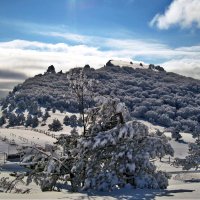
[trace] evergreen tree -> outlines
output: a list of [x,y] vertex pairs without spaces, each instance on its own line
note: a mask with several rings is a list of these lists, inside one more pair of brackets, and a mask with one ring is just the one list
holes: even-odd
[[15,109],[16,105],[15,101],[13,99],[12,101],[11,99],[10,104],[8,108],[8,111],[11,112]]
[[2,112],[2,113],[5,118],[8,118],[9,114],[8,110],[6,109],[5,108]]
[[[168,184],[167,177],[169,176],[165,173],[160,171],[156,171],[156,166],[149,161],[157,157],[162,157],[168,154],[173,155],[173,150],[168,143],[167,139],[164,135],[160,136],[156,135],[149,135],[147,126],[135,121],[130,121],[130,116],[128,111],[124,104],[117,99],[103,99],[99,101],[99,107],[90,109],[87,120],[89,121],[90,126],[86,135],[80,142],[79,156],[84,159],[79,159],[75,164],[71,171],[77,176],[73,179],[77,183],[77,187],[81,186],[85,189],[110,190],[114,188],[118,185],[123,186],[129,183],[135,187],[144,188],[166,188]],[[82,180],[83,182],[79,181],[77,180]]]
[[34,128],[38,126],[39,122],[37,116],[34,116],[32,120],[32,128]]
[[55,113],[56,112],[56,108],[54,107],[53,106],[52,112]]
[[178,166],[182,166],[184,170],[188,170],[192,168],[195,168],[197,170],[200,166],[200,128],[199,123],[195,128],[193,135],[194,138],[197,138],[195,142],[196,143],[190,143],[189,146],[188,157],[187,155],[184,159],[176,158],[175,159],[174,165]]
[[[97,190],[111,190],[117,187],[124,187],[127,183],[137,188],[167,188],[169,175],[164,172],[156,170],[156,166],[150,160],[158,157],[162,157],[166,155],[173,155],[173,150],[164,135],[150,134],[147,127],[141,123],[136,121],[132,121],[126,106],[117,99],[100,99],[98,106],[87,110],[87,123],[90,124],[88,129],[84,135],[79,135],[73,130],[71,135],[61,135],[56,144],[63,146],[64,152],[64,157],[60,157],[55,152],[51,154],[45,153],[38,155],[38,153],[31,151],[25,155],[23,159],[27,162],[40,160],[44,157],[42,163],[38,162],[35,167],[35,171],[27,179],[35,179],[44,190],[51,190],[58,180],[64,176],[66,177],[66,185],[70,180],[72,191],[76,191],[80,189],[88,190],[92,189]],[[54,120],[54,124],[59,124],[58,120]],[[56,127],[53,124],[50,128]],[[37,174],[40,168],[40,175]]]
[[63,120],[63,124],[65,124],[67,126],[71,125],[70,124],[70,118],[66,115]]
[[21,115],[20,113],[17,117],[18,121],[18,125],[24,125],[25,119],[23,112]]
[[17,105],[18,109],[17,107],[17,112],[19,112],[20,113],[25,111],[26,109],[26,105],[24,101],[22,99]]
[[32,119],[33,119],[31,115],[29,114],[28,113],[27,120],[25,122],[25,126],[27,127],[32,125]]
[[193,137],[198,139],[199,141],[200,139],[200,125],[198,124],[195,128],[195,129],[193,133]]
[[49,130],[51,131],[55,131],[55,132],[59,131],[63,129],[62,126],[62,125],[58,119],[54,119],[52,123],[53,124],[49,124]]
[[175,127],[171,129],[172,138],[176,139],[174,140],[177,141],[181,138],[182,138],[181,134],[180,133],[180,129],[177,127]]
[[171,120],[167,114],[163,114],[159,117],[158,122],[162,125],[168,127],[170,127],[172,122],[171,121]]
[[51,109],[51,105],[48,103],[46,108],[45,111],[50,111]]
[[195,168],[197,171],[200,166],[200,140],[197,139],[195,142],[196,143],[190,143],[189,146],[189,150],[188,154],[190,154],[183,159],[177,158],[176,157],[174,164],[174,165],[178,166],[182,166],[184,170],[188,170],[194,168]]
[[42,119],[42,121],[46,121],[50,116],[49,112],[47,111],[46,111]]
[[42,117],[43,114],[40,108],[39,110],[38,108],[37,117],[41,118],[39,117]]
[[76,115],[71,115],[69,119],[70,125],[72,127],[77,127],[77,119]]
[[9,115],[8,121],[9,119],[9,123],[8,126],[13,127],[13,126],[17,126],[18,124],[18,120],[15,114],[11,113]]
[[1,117],[0,118],[0,126],[3,126],[6,122],[6,118],[3,116]]
[[65,110],[63,106],[62,105],[59,109],[61,114],[62,112],[63,114],[64,110]]
[[29,109],[29,113],[33,115],[37,115],[39,107],[37,102],[35,101],[30,105]]
[[79,117],[77,121],[77,125],[80,127],[84,126],[83,125],[83,121],[81,117]]
[[72,132],[70,132],[72,136],[78,136],[78,132],[75,126],[71,131]]

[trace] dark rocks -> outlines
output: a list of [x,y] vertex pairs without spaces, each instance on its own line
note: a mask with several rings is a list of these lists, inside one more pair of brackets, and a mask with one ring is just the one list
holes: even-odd
[[55,67],[52,65],[50,65],[47,70],[47,73],[57,73],[55,71]]

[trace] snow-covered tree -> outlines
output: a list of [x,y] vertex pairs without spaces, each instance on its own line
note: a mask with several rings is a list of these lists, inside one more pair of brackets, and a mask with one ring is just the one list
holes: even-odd
[[94,189],[95,190],[111,190],[117,187],[119,188],[123,187],[127,184],[131,184],[134,188],[167,188],[169,175],[164,172],[156,170],[156,167],[151,160],[157,157],[162,157],[166,155],[170,155],[173,156],[173,150],[164,134],[149,133],[147,126],[139,122],[131,120],[129,113],[124,103],[120,103],[119,99],[103,98],[98,99],[97,107],[91,108],[87,110],[87,116],[86,120],[88,127],[83,136],[72,132],[72,135],[61,135],[56,144],[63,146],[63,156],[60,157],[53,152],[49,154],[44,153],[45,158],[38,158],[39,155],[30,154],[23,159],[29,158],[28,160],[35,160],[37,163],[35,169],[38,169],[38,163],[40,163],[40,172],[44,172],[39,176],[37,175],[38,182],[41,186],[45,184],[45,188],[52,188],[60,178],[67,183],[69,182],[73,191]]
[[177,141],[181,138],[182,138],[181,134],[180,133],[180,129],[177,127],[173,127],[171,130],[172,138],[173,138]]
[[196,143],[190,143],[189,146],[189,150],[188,154],[190,154],[183,159],[177,158],[175,159],[175,163],[173,163],[177,166],[182,166],[184,170],[188,170],[192,168],[195,168],[197,170],[200,166],[200,140],[197,139],[195,142]]
[[171,120],[167,114],[163,114],[159,117],[158,122],[162,125],[168,127],[170,126],[172,122],[171,121]]
[[[21,151],[25,153],[22,159],[23,164],[24,163],[30,163],[29,167],[33,169],[34,167],[34,170],[30,171],[30,172],[27,179],[27,184],[29,184],[33,181],[38,185],[39,185],[42,191],[46,191],[53,190],[60,176],[63,175],[60,169],[62,165],[60,164],[62,163],[58,158],[58,154],[56,153],[54,148],[52,148],[47,151],[43,149],[32,146],[34,147],[32,147],[27,148],[24,152],[23,148]],[[58,174],[61,173],[60,175]]]
[[79,159],[71,171],[77,176],[77,180],[82,180],[84,178],[82,186],[84,189],[107,190],[111,190],[117,186],[122,187],[128,183],[135,187],[144,188],[166,188],[168,184],[168,175],[165,173],[160,171],[156,171],[156,166],[149,160],[159,157],[165,156],[166,154],[173,155],[173,150],[168,143],[167,139],[164,135],[160,136],[153,134],[149,134],[147,126],[135,121],[131,121],[128,110],[127,110],[126,106],[117,99],[106,99],[101,99],[99,102],[100,107],[89,109],[87,121],[88,119],[90,126],[88,130],[87,135],[79,140],[80,157],[84,159]]
[[195,129],[193,133],[193,137],[198,139],[199,141],[200,139],[200,125],[198,124],[195,128]]
[[189,149],[188,154],[184,159],[176,158],[174,164],[177,166],[182,166],[184,170],[188,170],[192,168],[195,168],[197,170],[200,166],[200,126],[198,126],[200,125],[196,126],[195,131],[193,134],[193,137],[196,138],[197,138],[195,142],[196,143],[190,143],[189,145]]
[[83,135],[85,135],[86,129],[85,113],[86,103],[86,98],[89,102],[91,99],[91,98],[93,94],[93,90],[94,80],[90,79],[88,79],[84,71],[84,69],[74,72],[73,70],[68,74],[68,78],[70,82],[71,93],[75,94],[79,107],[79,112],[81,116],[82,120],[83,128]]

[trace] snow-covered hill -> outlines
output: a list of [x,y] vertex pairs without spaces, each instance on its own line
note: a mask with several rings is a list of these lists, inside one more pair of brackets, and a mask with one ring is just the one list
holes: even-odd
[[[13,90],[5,99],[1,101],[2,109],[6,115],[5,110],[11,112],[18,109],[18,113],[22,112],[25,110],[37,116],[36,109],[41,107],[74,113],[78,113],[78,104],[76,96],[70,87],[70,82],[69,78],[70,74],[78,74],[82,69],[89,80],[96,80],[97,84],[94,85],[93,91],[95,91],[95,95],[106,96],[111,94],[114,97],[116,97],[122,100],[130,110],[132,117],[145,120],[160,125],[167,127],[176,127],[177,125],[184,131],[192,133],[194,131],[200,116],[200,103],[199,99],[200,87],[200,81],[164,71],[158,66],[142,64],[133,62],[110,60],[104,67],[95,70],[88,65],[83,68],[75,68],[66,73],[53,71],[40,74],[28,79],[20,85],[16,86]],[[90,99],[85,99],[85,106],[91,105]],[[7,119],[10,117],[7,114]]]

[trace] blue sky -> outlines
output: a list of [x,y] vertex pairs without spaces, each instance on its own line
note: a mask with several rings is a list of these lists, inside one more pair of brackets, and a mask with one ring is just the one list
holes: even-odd
[[[200,0],[90,0],[0,0],[0,71],[8,73],[13,71],[21,77],[25,76],[31,76],[42,72],[51,64],[55,65],[58,70],[62,69],[65,71],[72,67],[81,66],[85,64],[89,64],[93,67],[97,68],[104,65],[108,59],[116,59],[142,61],[146,63],[153,63],[162,65],[166,70],[175,72],[197,78],[200,78]],[[15,82],[18,77],[13,78],[12,73],[10,79],[6,76],[0,75],[0,85],[2,89],[4,82],[9,80]],[[4,92],[8,89],[4,87]]]
[[164,31],[160,31],[159,29],[150,27],[149,23],[157,13],[163,13],[172,1],[170,0],[92,0],[61,0],[57,1],[53,0],[2,0],[0,4],[1,33],[0,31],[1,41],[7,41],[13,39],[21,39],[38,40],[44,42],[65,42],[61,40],[53,40],[50,38],[40,37],[36,34],[29,33],[28,30],[23,30],[17,26],[20,23],[43,25],[50,26],[55,28],[63,27],[63,31],[66,31],[78,34],[106,37],[123,38],[135,38],[151,40],[158,40],[164,43],[171,45],[172,47],[194,45],[199,41],[199,33],[198,29],[188,30],[177,28],[174,27]]

